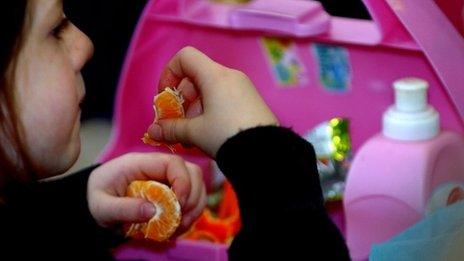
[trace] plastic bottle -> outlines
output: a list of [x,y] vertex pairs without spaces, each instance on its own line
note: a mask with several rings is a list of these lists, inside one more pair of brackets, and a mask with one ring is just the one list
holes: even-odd
[[440,130],[439,115],[437,111],[427,103],[428,82],[415,78],[404,78],[394,82],[395,102],[383,115],[383,131],[368,140],[355,155],[353,162],[348,174],[344,200],[347,242],[353,260],[367,260],[372,244],[382,242],[401,232],[417,222],[423,217],[437,208],[444,207],[464,197],[464,141],[460,134]]

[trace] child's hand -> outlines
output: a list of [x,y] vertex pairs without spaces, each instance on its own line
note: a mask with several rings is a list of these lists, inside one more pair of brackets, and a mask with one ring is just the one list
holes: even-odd
[[177,53],[168,64],[160,79],[159,89],[169,86],[174,87],[178,86],[187,103],[187,118],[181,119],[162,120],[151,125],[148,130],[149,135],[155,140],[173,143],[179,142],[185,144],[191,144],[200,148],[214,158],[220,147],[226,140],[242,130],[262,125],[278,125],[278,121],[262,99],[247,76],[239,71],[227,68],[215,62],[199,51],[191,47],[186,47]]
[[195,165],[184,161],[179,156],[153,153],[141,154],[143,153],[131,153],[109,161],[93,171],[89,179],[88,186],[88,199],[90,211],[97,223],[104,227],[110,227],[122,222],[147,222],[154,214],[154,208],[151,202],[141,199],[125,197],[126,193],[126,189],[130,183],[135,180],[154,180],[165,183],[173,189],[182,207],[182,222],[177,233],[187,230],[201,213],[206,204],[206,190],[203,182],[201,169]]

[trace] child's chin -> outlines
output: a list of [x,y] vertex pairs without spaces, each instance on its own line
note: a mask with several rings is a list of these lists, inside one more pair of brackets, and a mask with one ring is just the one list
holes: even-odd
[[65,156],[67,157],[63,157],[63,166],[65,169],[63,172],[67,171],[70,168],[75,164],[79,157],[81,149],[81,144],[79,139],[70,150],[68,155]]
[[46,172],[48,173],[44,173],[44,177],[40,177],[43,178],[49,178],[63,174],[69,170],[76,162],[78,159],[80,152],[80,144],[79,142],[79,146],[74,146],[71,148],[66,152],[61,155],[56,156],[59,157],[59,161],[55,162],[54,166],[49,166],[49,171]]

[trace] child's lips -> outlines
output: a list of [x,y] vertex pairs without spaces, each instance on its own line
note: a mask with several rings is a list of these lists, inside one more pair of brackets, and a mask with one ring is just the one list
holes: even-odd
[[81,98],[79,104],[80,109],[82,109],[84,101],[85,101],[85,96]]

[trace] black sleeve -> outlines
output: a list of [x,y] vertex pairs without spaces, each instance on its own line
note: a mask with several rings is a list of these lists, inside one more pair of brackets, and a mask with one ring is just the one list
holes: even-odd
[[43,207],[48,216],[52,217],[66,229],[66,233],[76,239],[84,239],[85,241],[78,244],[87,244],[86,248],[97,253],[105,249],[109,249],[119,243],[123,242],[124,238],[117,230],[113,230],[105,229],[99,226],[91,215],[88,205],[87,194],[87,186],[89,175],[97,166],[93,166],[78,172],[57,180],[39,183],[37,187]]
[[234,240],[229,250],[229,260],[247,260],[258,257],[286,256],[288,260],[332,260],[349,260],[348,250],[341,234],[326,212],[324,206],[317,168],[314,147],[289,129],[278,127],[267,126],[246,130],[229,139],[218,151],[216,159],[219,166],[234,188],[238,197],[242,221],[242,229]]

